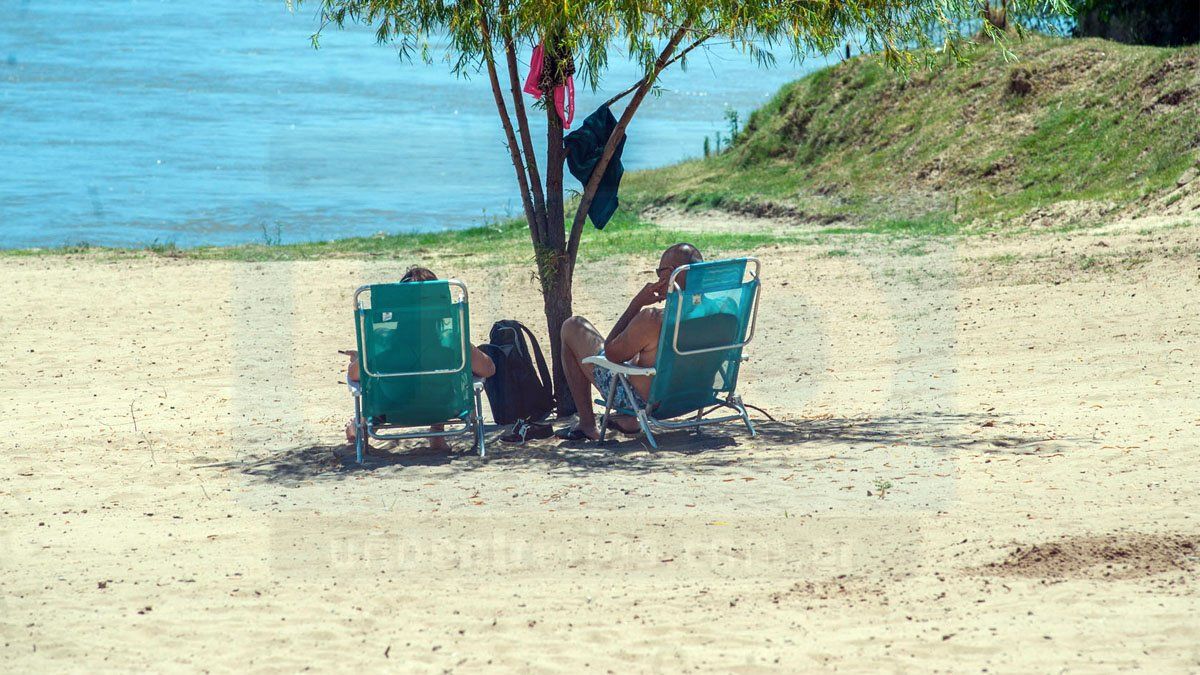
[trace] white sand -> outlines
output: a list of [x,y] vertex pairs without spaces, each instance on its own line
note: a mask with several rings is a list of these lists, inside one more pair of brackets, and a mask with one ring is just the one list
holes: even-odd
[[[1200,596],[1197,582],[1200,499],[1200,229],[1117,225],[1098,233],[970,241],[899,256],[868,241],[840,258],[816,246],[767,249],[762,323],[741,380],[745,397],[778,417],[753,441],[733,427],[696,437],[668,434],[656,453],[634,438],[603,448],[542,443],[515,449],[492,440],[490,459],[432,454],[412,443],[357,470],[340,441],[349,406],[336,350],[353,344],[349,295],[358,284],[396,278],[408,262],[217,263],[53,257],[0,259],[1,401],[0,536],[4,671],[243,668],[288,672],[309,668],[685,670],[747,671],[765,669],[1079,671],[1120,668],[1200,670]],[[525,267],[479,270],[455,257],[426,262],[471,284],[474,335],[503,316],[541,328],[540,299]],[[577,282],[576,307],[607,329],[655,260],[638,258],[584,265]],[[1111,262],[1081,270],[1083,254]]]

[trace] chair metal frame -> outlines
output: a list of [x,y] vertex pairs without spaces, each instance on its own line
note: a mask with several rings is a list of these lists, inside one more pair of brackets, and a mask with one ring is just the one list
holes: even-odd
[[[758,436],[740,396],[733,392],[728,393],[724,400],[718,400],[717,407],[731,408],[736,413],[716,418],[702,418],[703,409],[697,409],[695,418],[681,421],[659,420],[651,416],[644,406],[637,406],[635,391],[628,377],[635,376],[654,376],[657,372],[655,367],[640,367],[614,363],[599,355],[583,358],[583,363],[604,367],[612,372],[613,376],[604,400],[597,399],[595,403],[605,405],[605,410],[600,420],[599,441],[604,442],[608,427],[608,421],[614,410],[612,403],[618,386],[624,391],[626,399],[635,405],[634,409],[616,409],[616,413],[634,416],[652,449],[659,448],[652,430],[666,431],[682,429],[693,429],[698,434],[704,426],[739,420],[744,423],[752,437]],[[693,350],[681,350],[678,345],[682,314],[683,302],[677,303],[675,324],[669,345],[664,344],[663,335],[659,341],[660,352],[667,346],[677,355],[682,356],[744,347],[752,341],[756,329],[758,308],[761,291],[760,261],[753,256],[741,259],[753,264],[753,271],[747,270],[753,280],[760,280],[760,285],[755,291],[752,303],[750,320],[745,339],[740,342]],[[675,269],[669,278],[668,287],[673,293],[684,290],[677,284],[677,277],[693,265],[684,265]]]
[[[392,433],[379,433],[395,429],[409,429],[415,427],[404,425],[375,425],[362,415],[362,384],[347,379],[347,385],[354,399],[355,411],[355,446],[357,463],[363,464],[365,448],[368,438],[385,441],[418,438],[454,437],[474,433],[475,446],[480,458],[486,457],[482,404],[483,378],[473,377],[472,382],[474,403],[469,413],[463,417],[446,420],[445,425],[461,423],[461,427],[439,431]],[[461,359],[458,368],[421,371],[371,372],[365,351],[360,355],[361,371],[370,377],[383,379],[413,376],[456,373],[469,366],[470,343],[466,329],[464,307],[469,301],[468,290],[464,283],[456,279],[448,279],[445,283],[459,289],[461,294],[457,301],[462,337],[460,349]],[[364,308],[360,301],[362,294],[370,291],[371,285],[365,285],[358,288],[353,295],[353,303],[359,335],[363,335],[365,331]]]

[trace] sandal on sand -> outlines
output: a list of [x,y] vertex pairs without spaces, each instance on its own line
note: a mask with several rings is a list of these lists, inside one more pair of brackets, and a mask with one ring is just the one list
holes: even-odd
[[554,436],[560,440],[571,441],[579,441],[583,440],[588,441],[594,440],[589,437],[576,427],[573,427],[561,429],[555,432]]
[[626,436],[639,436],[642,432],[640,425],[631,430],[625,430],[618,425],[615,420],[610,418],[606,423],[606,428],[611,431],[620,433]]

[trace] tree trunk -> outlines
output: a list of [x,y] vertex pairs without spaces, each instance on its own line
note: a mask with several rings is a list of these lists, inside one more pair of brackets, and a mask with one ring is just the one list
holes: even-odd
[[[488,44],[488,49],[485,53],[485,61],[495,103],[506,138],[506,143],[517,177],[526,218],[530,228],[531,240],[536,248],[539,238],[538,220],[541,215],[532,197],[526,174],[526,167],[522,161],[521,154],[503,96],[491,48],[490,29],[485,16],[480,16],[480,32]],[[518,121],[524,125],[524,112],[518,95],[514,102],[518,110]],[[533,160],[531,155],[527,160]]]
[[[689,21],[674,34],[657,59],[653,71],[629,89],[610,100],[607,106],[631,92],[636,92],[624,111],[593,175],[586,186],[572,224],[569,241],[566,230],[563,188],[565,154],[562,123],[553,103],[553,90],[573,67],[569,63],[562,69],[560,59],[565,57],[552,51],[559,42],[553,36],[545,39],[544,66],[556,75],[543,84],[547,124],[547,158],[544,199],[538,193],[536,164],[516,72],[515,46],[509,36],[504,44],[517,123],[515,133],[510,124],[490,52],[487,61],[489,75],[523,197],[543,299],[553,367],[553,386],[560,415],[575,412],[563,368],[561,334],[562,325],[573,313],[573,274],[583,222],[600,180],[628,124],[660,72],[709,38],[705,34],[673,58],[672,54],[691,26]],[[482,34],[490,42],[487,21],[481,21]]]
[[1007,0],[1001,0],[1000,5],[993,7],[990,0],[986,0],[983,4],[983,15],[988,24],[1001,31],[1006,31],[1007,27]]
[[572,293],[567,262],[564,257],[566,246],[564,225],[565,211],[563,181],[565,154],[563,144],[563,129],[552,101],[547,101],[547,156],[545,197],[547,226],[541,250],[535,251],[542,289],[553,364],[554,391],[558,402],[558,413],[567,413],[573,406],[562,364],[561,347],[561,326],[572,314]]
[[573,314],[571,289],[559,273],[554,280],[554,285],[543,291],[543,302],[549,335],[554,388],[557,404],[558,415],[568,415],[575,411],[574,403],[564,375],[562,356],[561,328],[565,321]]
[[[516,45],[510,33],[505,34],[504,45],[510,88],[519,136],[528,176],[528,182],[531,189],[533,209],[536,222],[530,222],[531,232],[535,233],[534,242],[540,241],[546,230],[546,206],[534,146],[532,142],[526,110],[523,98],[524,94],[519,77],[516,55]],[[507,12],[506,5],[502,3],[502,11]]]

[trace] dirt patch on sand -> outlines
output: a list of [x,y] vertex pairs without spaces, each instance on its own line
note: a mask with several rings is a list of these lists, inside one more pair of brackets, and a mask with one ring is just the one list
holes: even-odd
[[788,600],[829,600],[854,602],[869,601],[886,604],[887,598],[883,585],[864,578],[842,574],[832,578],[817,580],[808,580],[796,582],[786,590],[769,594],[769,600],[776,605]]
[[1083,578],[1116,580],[1137,579],[1173,572],[1192,572],[1200,565],[1200,535],[1168,534],[1116,533],[1102,536],[1080,537],[1065,537],[1057,541],[1038,544],[1017,546],[1004,560],[975,568],[974,572],[985,575],[1033,578]]

